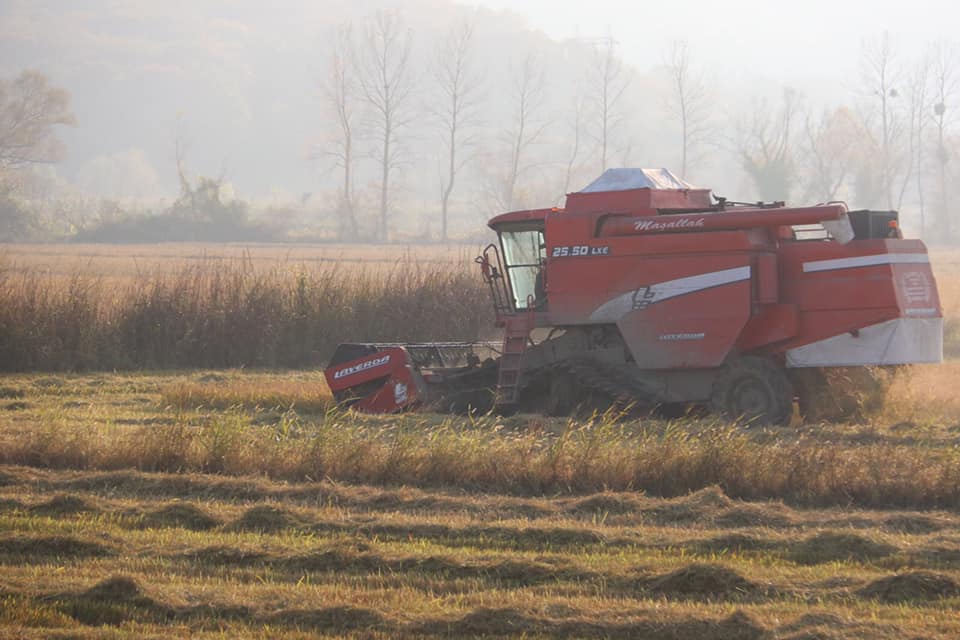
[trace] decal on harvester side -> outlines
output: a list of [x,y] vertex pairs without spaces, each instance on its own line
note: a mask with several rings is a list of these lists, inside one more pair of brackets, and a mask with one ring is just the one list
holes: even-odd
[[940,312],[934,302],[934,293],[935,288],[929,276],[922,271],[914,271],[910,270],[901,274],[899,283],[903,297],[907,307],[903,313],[908,316],[923,317],[937,316]]
[[925,273],[917,271],[908,271],[903,274],[901,278],[901,284],[903,293],[908,304],[928,303],[931,299],[932,288],[928,278]]
[[897,254],[890,253],[886,254],[879,254],[804,262],[802,270],[806,273],[884,265],[903,264],[929,264],[929,258],[926,254],[910,253]]
[[751,266],[743,266],[690,276],[639,287],[613,298],[594,310],[589,319],[596,322],[615,322],[628,313],[647,309],[650,305],[680,296],[751,279]]
[[705,332],[696,332],[694,333],[681,333],[663,334],[657,337],[659,341],[682,341],[701,340],[705,339]]
[[554,258],[567,257],[606,256],[610,254],[610,250],[609,246],[599,246],[593,247],[586,245],[577,245],[573,246],[562,246],[554,247],[550,256]]
[[336,371],[333,376],[334,379],[339,379],[377,367],[381,366],[390,362],[390,354],[381,357],[360,363],[359,364]]
[[701,228],[705,226],[705,218],[702,217],[698,218],[676,218],[662,221],[646,219],[635,221],[634,226],[636,231],[666,231],[690,229]]

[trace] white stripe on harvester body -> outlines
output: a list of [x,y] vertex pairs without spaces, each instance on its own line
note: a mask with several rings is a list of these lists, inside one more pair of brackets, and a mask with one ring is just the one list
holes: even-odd
[[645,307],[672,298],[714,287],[739,282],[750,279],[750,265],[679,278],[650,285],[626,292],[608,301],[599,307],[591,314],[590,319],[597,322],[615,322],[628,313],[638,310],[637,301],[643,301]]
[[903,253],[901,254],[881,254],[814,261],[803,263],[803,272],[815,272],[892,264],[918,264],[929,263],[929,256],[921,253]]

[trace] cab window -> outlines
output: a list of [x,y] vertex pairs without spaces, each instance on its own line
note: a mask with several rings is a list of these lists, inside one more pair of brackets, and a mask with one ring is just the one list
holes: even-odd
[[541,271],[545,257],[544,235],[542,229],[527,229],[525,230],[502,231],[501,238],[511,291],[517,310],[528,309],[528,300],[533,300],[533,307],[542,307],[544,296]]

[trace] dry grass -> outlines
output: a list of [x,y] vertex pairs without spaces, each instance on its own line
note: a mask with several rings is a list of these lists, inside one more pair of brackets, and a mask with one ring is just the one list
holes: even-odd
[[[726,639],[789,637],[808,631],[814,637],[898,638],[904,636],[947,639],[960,632],[958,618],[960,563],[929,566],[923,552],[943,544],[942,533],[890,534],[880,528],[888,512],[820,510],[796,511],[794,525],[786,529],[738,528],[738,540],[753,540],[750,550],[717,549],[706,542],[736,537],[710,520],[645,523],[644,511],[668,511],[676,502],[617,492],[579,498],[512,499],[492,494],[387,489],[327,482],[294,484],[247,478],[244,497],[225,492],[220,478],[205,475],[133,474],[126,477],[6,467],[0,497],[18,505],[0,509],[0,564],[0,634],[29,637],[68,633],[73,637],[143,637],[147,635],[257,637],[340,637],[356,632],[365,637],[528,637]],[[830,536],[855,538],[892,551],[881,556],[845,556],[797,564],[791,549]],[[602,497],[640,503],[638,512],[616,522],[577,512],[577,504]],[[47,492],[66,488],[92,511],[40,516],[33,507],[45,501]],[[746,506],[715,491],[683,498],[690,504],[737,510]],[[187,480],[199,490],[197,499],[172,502],[154,488]],[[830,528],[839,516],[860,524],[857,530]],[[948,529],[960,525],[957,515],[939,514]]]
[[117,279],[134,279],[159,272],[177,273],[187,266],[227,265],[243,262],[258,271],[268,271],[281,267],[297,266],[308,270],[335,265],[351,270],[361,269],[376,272],[393,270],[399,265],[407,268],[458,267],[472,263],[473,257],[479,253],[481,246],[453,245],[419,245],[295,244],[164,243],[145,245],[71,244],[38,245],[0,244],[0,253],[10,270],[22,272],[39,272],[49,275],[69,278],[78,272]]
[[260,269],[241,262],[182,265],[170,273],[159,271],[121,281],[80,274],[66,279],[33,271],[0,271],[0,369],[7,371],[113,370],[120,369],[251,366],[258,367],[319,366],[342,341],[375,341],[476,339],[492,314],[488,298],[473,269],[401,265],[387,272],[353,270],[335,265],[308,269],[293,264]]
[[[811,425],[765,430],[745,430],[711,420],[676,422],[631,419],[623,423],[611,414],[580,422],[521,416],[506,418],[487,416],[470,420],[426,414],[380,417],[341,412],[330,405],[317,372],[276,374],[229,372],[175,376],[11,378],[6,386],[22,390],[21,406],[0,413],[0,462],[62,469],[214,472],[236,476],[253,474],[294,481],[324,478],[347,482],[430,487],[444,486],[517,495],[537,495],[633,489],[661,496],[676,496],[717,484],[729,496],[751,499],[780,499],[796,505],[822,506],[848,504],[876,507],[960,508],[960,454],[955,447],[960,408],[945,401],[938,415],[910,405],[906,396],[894,405],[924,418],[922,425],[891,421],[869,425]],[[724,514],[739,521],[772,524],[769,511],[759,515],[745,511]]]
[[212,373],[199,375],[195,380],[187,380],[165,387],[161,395],[161,403],[174,409],[184,410],[195,409],[221,409],[240,408],[284,411],[291,410],[301,413],[324,413],[333,409],[334,401],[321,372],[295,374],[283,377],[265,374],[244,374],[231,377],[230,372]]

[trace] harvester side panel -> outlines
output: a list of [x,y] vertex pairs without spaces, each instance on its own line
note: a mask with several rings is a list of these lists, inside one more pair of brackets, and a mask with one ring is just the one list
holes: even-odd
[[749,256],[733,255],[682,256],[642,260],[643,269],[628,268],[627,264],[638,265],[636,255],[619,260],[614,259],[607,287],[606,300],[588,313],[588,321],[597,324],[616,323],[637,365],[644,369],[695,368],[715,367],[721,364],[740,334],[750,316],[751,304],[751,270]]
[[785,298],[795,301],[800,310],[800,331],[797,337],[781,345],[790,367],[900,364],[914,362],[938,362],[942,360],[942,314],[935,281],[924,244],[916,240],[887,239],[855,241],[845,245],[830,242],[812,243],[785,243],[782,252],[784,266],[781,283]]

